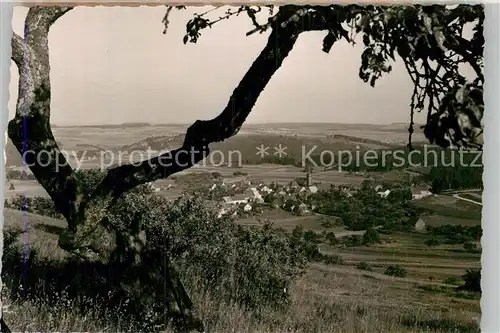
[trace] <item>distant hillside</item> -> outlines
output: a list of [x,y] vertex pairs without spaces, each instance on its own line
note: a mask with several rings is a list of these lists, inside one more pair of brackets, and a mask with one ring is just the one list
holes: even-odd
[[[318,155],[325,151],[326,155],[331,153],[335,154],[340,151],[348,151],[355,152],[358,148],[361,152],[370,149],[385,149],[395,146],[378,141],[352,137],[342,136],[339,137],[327,136],[320,138],[286,135],[258,134],[252,134],[246,135],[240,134],[222,142],[216,143],[210,145],[213,155],[212,162],[221,163],[220,158],[224,158],[226,164],[231,160],[235,164],[240,157],[243,164],[253,164],[262,162],[266,162],[282,164],[292,164],[299,163],[305,155]],[[177,135],[175,136],[159,136],[149,137],[133,144],[120,147],[117,150],[124,152],[141,151],[147,151],[148,149],[156,151],[172,150],[180,147],[183,143],[184,135]],[[266,156],[263,158],[257,154],[257,148],[262,146],[267,147]],[[277,149],[281,145],[287,155],[280,158],[275,154]]]
[[376,140],[361,138],[352,136],[337,134],[338,135],[333,135],[333,138],[353,142],[369,144],[373,144],[382,146],[390,148],[394,148],[399,147],[399,145],[391,144],[392,143],[387,143]]
[[152,126],[150,123],[134,122],[130,123],[112,124],[106,124],[84,125],[58,125],[52,124],[51,127],[60,128],[67,127],[71,127],[92,128],[124,128],[145,127]]
[[118,148],[116,150],[124,152],[141,151],[147,151],[148,149],[158,151],[175,149],[180,147],[183,143],[184,135],[176,135],[174,136],[153,136],[129,145],[125,145]]

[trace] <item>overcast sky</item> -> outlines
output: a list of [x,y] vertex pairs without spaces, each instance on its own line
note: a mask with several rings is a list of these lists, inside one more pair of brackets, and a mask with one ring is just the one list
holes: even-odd
[[[222,22],[203,32],[198,44],[182,44],[185,25],[195,11],[200,13],[207,9],[195,6],[185,11],[171,11],[169,32],[164,36],[162,20],[165,13],[165,6],[157,7],[78,7],[61,17],[51,28],[50,43],[52,98],[51,122],[60,125],[135,122],[168,123],[191,123],[197,119],[209,119],[221,112],[226,105],[231,93],[266,43],[268,34],[244,36],[251,27],[250,20],[244,15]],[[335,45],[329,54],[322,52],[322,42],[325,32],[302,33],[294,48],[261,95],[248,119],[248,123],[285,122],[382,123],[409,122],[409,106],[412,84],[401,63],[395,63],[393,72],[384,78],[373,88],[361,81],[358,76],[361,46],[352,46],[343,41]],[[9,109],[9,118],[13,117],[17,95],[18,70],[12,61]],[[15,32],[22,35],[27,8],[17,6],[14,10],[13,27]],[[418,114],[416,120],[420,122],[424,119],[424,114]]]

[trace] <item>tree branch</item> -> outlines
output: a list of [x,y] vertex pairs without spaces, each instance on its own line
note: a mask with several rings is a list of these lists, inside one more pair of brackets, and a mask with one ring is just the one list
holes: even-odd
[[11,58],[18,67],[19,69],[22,68],[23,64],[24,54],[24,40],[19,35],[14,32],[13,33],[11,41],[11,45],[12,51]]
[[[270,35],[266,45],[237,86],[224,110],[215,118],[206,121],[198,120],[188,128],[182,147],[154,158],[144,161],[138,165],[123,165],[109,170],[106,176],[94,191],[90,197],[81,202],[79,209],[79,217],[74,224],[69,223],[66,231],[60,239],[61,246],[68,249],[76,250],[83,245],[99,253],[106,253],[111,249],[102,247],[109,245],[92,243],[92,236],[103,232],[103,228],[112,231],[106,225],[106,214],[108,209],[121,194],[139,185],[166,177],[191,167],[205,158],[209,153],[209,144],[222,141],[237,134],[256,102],[259,96],[292,49],[300,32],[299,28],[300,24],[291,24],[285,27],[277,26]],[[291,16],[282,11],[283,20]]]
[[[144,183],[167,177],[175,173],[191,167],[207,156],[209,152],[208,144],[219,142],[236,135],[254,106],[259,96],[276,71],[280,68],[284,59],[292,49],[301,31],[293,27],[288,29],[278,29],[270,34],[268,42],[233,92],[228,103],[222,112],[212,120],[204,121],[198,120],[188,128],[182,147],[173,151],[143,162],[139,166],[126,165],[111,169],[103,183],[103,188],[113,184],[113,190],[118,194]],[[102,194],[99,188],[95,194]]]

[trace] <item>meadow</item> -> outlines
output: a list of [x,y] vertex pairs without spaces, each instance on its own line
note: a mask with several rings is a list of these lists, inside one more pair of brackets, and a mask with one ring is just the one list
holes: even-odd
[[[284,313],[279,311],[266,313],[262,318],[234,304],[222,304],[212,301],[208,295],[196,294],[197,310],[211,323],[211,330],[218,332],[283,332],[473,332],[477,332],[480,315],[479,299],[474,293],[456,292],[456,285],[467,268],[479,268],[480,254],[472,254],[456,251],[458,247],[441,246],[430,250],[424,243],[425,235],[402,233],[382,237],[383,243],[372,246],[340,249],[332,248],[325,244],[321,246],[322,252],[340,255],[343,261],[341,265],[311,264],[307,271],[293,286],[291,308]],[[131,323],[126,321],[118,324],[106,323],[100,313],[77,313],[70,300],[55,310],[44,307],[43,302],[29,301],[22,302],[10,301],[8,291],[4,289],[4,304],[8,304],[8,312],[3,315],[13,328],[30,331],[42,327],[48,331],[107,331],[128,330]],[[54,259],[63,258],[66,254],[57,247],[57,234],[66,224],[62,221],[28,213],[27,219],[29,248],[37,248],[41,255]],[[22,227],[23,212],[5,209],[5,227]],[[407,269],[408,275],[403,278],[384,275],[384,270],[395,263]],[[303,223],[306,228],[320,232],[319,224]],[[276,219],[277,225],[286,227],[291,219]],[[366,263],[368,268],[358,269],[360,262]]]

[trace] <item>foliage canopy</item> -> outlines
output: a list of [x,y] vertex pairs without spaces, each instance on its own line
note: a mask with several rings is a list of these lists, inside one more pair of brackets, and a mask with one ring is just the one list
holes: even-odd
[[[322,50],[328,53],[336,41],[343,39],[352,44],[362,41],[364,48],[361,57],[359,76],[363,81],[375,86],[377,80],[392,70],[391,64],[398,58],[402,61],[414,85],[410,103],[410,111],[409,144],[411,148],[411,135],[414,130],[413,116],[415,112],[427,111],[427,123],[423,126],[425,135],[430,141],[443,147],[458,146],[478,148],[482,146],[482,120],[484,109],[483,94],[484,74],[483,58],[484,42],[483,30],[484,20],[484,8],[480,5],[457,5],[405,6],[401,5],[387,6],[334,5],[326,6],[298,6],[290,5],[279,7],[269,6],[244,6],[229,9],[216,19],[209,18],[220,9],[216,7],[201,14],[196,14],[187,24],[183,42],[197,43],[203,30],[231,17],[246,13],[255,28],[246,35],[286,26],[292,21],[302,25],[303,30],[325,30],[326,34],[323,40]],[[259,22],[258,15],[264,13],[267,8],[267,21]],[[470,76],[464,75],[464,64],[473,70]],[[186,9],[182,5],[177,9]],[[172,7],[168,7],[167,16]]]

